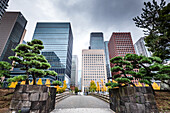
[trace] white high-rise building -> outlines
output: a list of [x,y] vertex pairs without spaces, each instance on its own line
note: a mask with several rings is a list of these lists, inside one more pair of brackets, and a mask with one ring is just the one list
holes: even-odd
[[148,49],[145,45],[144,37],[141,37],[134,45],[135,50],[136,54],[141,55],[148,57],[151,57],[152,53],[149,51],[148,50]]
[[86,50],[82,50],[82,78],[81,76],[82,84],[82,92],[87,92],[85,91],[89,89],[91,80],[95,81],[97,87],[97,80],[99,83],[101,87],[101,80],[103,80],[104,84],[107,83],[107,79],[106,64],[105,55],[105,51],[101,49],[89,49],[91,50],[84,49]]
[[72,63],[71,76],[71,80],[70,87],[78,87],[78,56],[77,55],[73,55],[72,58]]

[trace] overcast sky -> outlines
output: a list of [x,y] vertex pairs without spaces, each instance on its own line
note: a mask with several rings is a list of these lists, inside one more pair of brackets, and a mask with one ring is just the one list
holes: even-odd
[[[92,32],[103,32],[104,34],[104,40],[107,41],[110,39],[112,32],[131,32],[133,43],[135,43],[140,37],[144,36],[142,30],[136,27],[132,19],[132,18],[137,16],[141,14],[143,5],[144,0],[10,0],[9,4],[8,11],[20,11],[24,16],[27,20],[28,22],[26,27],[27,31],[25,38],[26,41],[31,41],[35,28],[37,22],[71,22],[71,24],[73,35],[74,40],[73,43],[73,53],[74,55],[78,55],[79,59],[79,69],[81,69],[81,59],[82,49],[88,49],[89,44],[90,34]],[[169,2],[170,0],[166,0]]]

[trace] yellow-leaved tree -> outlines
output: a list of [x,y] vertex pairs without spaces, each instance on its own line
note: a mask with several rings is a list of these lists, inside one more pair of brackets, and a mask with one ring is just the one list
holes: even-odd
[[90,83],[90,89],[89,87],[90,92],[95,92],[97,88],[95,83],[92,79]]
[[67,87],[66,80],[64,80],[63,83],[63,87],[62,88],[64,92]]
[[96,91],[99,92],[100,92],[100,86],[98,81],[97,83],[97,87]]

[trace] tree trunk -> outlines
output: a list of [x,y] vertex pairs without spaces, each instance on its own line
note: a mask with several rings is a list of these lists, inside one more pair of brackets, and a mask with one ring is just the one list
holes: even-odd
[[32,74],[33,80],[33,85],[36,85],[36,79],[34,74]]
[[29,77],[28,79],[29,75],[28,70],[26,70],[27,78],[26,79],[26,83],[24,84],[29,85]]
[[155,91],[150,83],[149,86],[150,86],[152,90],[154,95],[155,95]]

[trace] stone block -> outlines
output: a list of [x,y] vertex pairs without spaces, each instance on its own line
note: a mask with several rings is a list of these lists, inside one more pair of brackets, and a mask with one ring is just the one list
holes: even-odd
[[132,103],[125,103],[126,112],[129,113],[130,113],[130,104]]
[[130,110],[131,112],[134,111],[132,112],[137,113],[136,110],[137,112],[137,107],[136,103],[132,103],[128,106],[130,106]]
[[48,95],[47,91],[46,93],[40,93],[40,100],[38,101],[46,101],[47,100],[49,95]]
[[136,104],[137,106],[137,112],[140,113],[145,113],[145,105],[143,104]]
[[135,90],[134,87],[126,87],[129,89],[127,90],[128,92],[129,97],[130,95],[134,95],[135,94]]
[[140,104],[144,104],[145,103],[145,99],[144,96],[140,96]]
[[126,102],[130,102],[129,99],[129,97],[127,96],[122,96],[120,100],[121,100],[125,103]]
[[135,90],[136,88],[136,92],[141,92],[141,87],[136,87]]
[[151,94],[144,94],[145,101],[148,102],[155,102],[154,95],[150,93]]
[[153,94],[153,92],[151,88],[152,87],[145,87],[147,95],[149,93]]
[[121,113],[125,113],[126,109],[125,106],[120,106],[120,110],[119,108],[120,111],[117,112]]
[[23,101],[22,103],[22,107],[26,108],[30,108],[31,106],[31,102],[29,101]]
[[39,95],[41,94],[37,93],[32,93],[30,96],[30,101],[38,101],[39,99]]
[[31,110],[30,113],[40,113],[40,110]]
[[11,103],[9,108],[12,110],[17,110],[22,108],[22,101],[15,100],[11,100]]
[[18,92],[21,93],[25,91],[23,91],[24,87],[27,87],[24,85],[17,85],[15,89],[15,92],[18,93]]
[[28,87],[27,85],[26,92],[29,93],[34,93],[39,92],[39,90],[40,86],[36,85],[29,85]]
[[29,99],[29,93],[22,93],[21,98],[22,96],[22,100],[24,100],[28,101]]
[[42,102],[35,101],[37,102],[32,102],[31,105],[31,110],[37,110],[41,109],[42,105]]
[[146,92],[146,87],[141,87],[141,93],[145,94]]
[[22,93],[16,92],[13,94],[13,98],[11,99],[16,100],[22,100],[22,95],[21,97]]
[[129,99],[131,103],[136,103],[136,95],[135,97],[133,96],[129,96]]
[[41,85],[39,88],[39,92],[47,92],[47,88],[46,85]]

